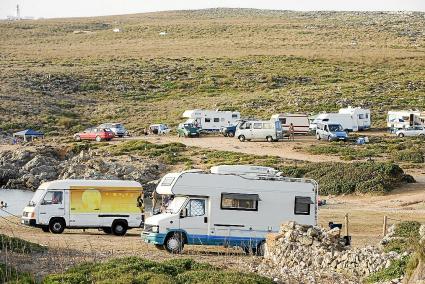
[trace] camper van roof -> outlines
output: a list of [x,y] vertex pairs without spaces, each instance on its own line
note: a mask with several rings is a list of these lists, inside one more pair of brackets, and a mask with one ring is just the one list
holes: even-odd
[[215,166],[211,167],[211,173],[216,174],[223,174],[244,175],[275,175],[279,172],[273,168],[269,167],[258,166],[246,165],[221,165],[219,166]]
[[280,114],[276,114],[272,115],[272,118],[289,117],[307,117],[307,114],[301,113],[278,113]]
[[39,188],[42,189],[69,189],[74,186],[92,186],[96,187],[100,186],[109,187],[135,187],[142,188],[141,184],[135,181],[113,180],[89,180],[79,179],[81,180],[75,179],[65,179],[63,180],[56,180],[48,182],[42,183]]

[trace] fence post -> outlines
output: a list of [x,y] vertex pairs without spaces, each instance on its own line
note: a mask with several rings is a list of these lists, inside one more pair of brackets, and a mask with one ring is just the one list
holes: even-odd
[[387,217],[386,214],[383,218],[383,238],[387,233]]
[[346,213],[345,216],[345,235],[348,236],[349,236],[349,224],[348,213]]

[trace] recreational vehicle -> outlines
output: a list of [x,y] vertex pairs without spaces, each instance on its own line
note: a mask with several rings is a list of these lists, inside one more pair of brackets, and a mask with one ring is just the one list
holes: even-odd
[[283,138],[283,132],[280,120],[270,120],[268,121],[243,121],[239,123],[236,129],[235,137],[239,139],[241,142],[253,140],[266,140],[269,142],[277,141]]
[[387,127],[392,131],[409,127],[413,127],[419,125],[425,125],[425,112],[409,110],[403,110],[401,111],[388,111],[387,123]]
[[313,180],[282,177],[280,173],[273,168],[252,166],[230,166],[225,165],[213,167],[207,172],[193,170],[168,174],[163,177],[156,188],[158,194],[169,196],[173,198],[171,202],[162,213],[147,218],[141,236],[144,241],[155,245],[159,248],[163,248],[172,253],[177,253],[181,252],[185,244],[236,246],[242,247],[246,251],[251,251],[259,254],[263,252],[266,235],[271,232],[277,232],[281,224],[287,221],[295,221],[300,224],[315,225],[317,221],[317,200],[318,184]]
[[320,114],[314,119],[310,125],[310,130],[314,131],[317,129],[317,125],[321,123],[336,124],[341,125],[344,131],[350,132],[351,131],[359,131],[358,126],[356,122],[352,117],[353,116],[349,114],[331,113],[323,113],[321,114]]
[[201,131],[214,132],[218,132],[223,127],[231,125],[236,125],[237,121],[240,120],[240,113],[231,111],[207,110],[203,110],[198,109],[194,110],[187,110],[183,113],[183,117],[189,119],[184,123],[191,123],[198,127]]
[[351,116],[354,121],[354,125],[356,125],[359,131],[364,130],[370,129],[371,127],[371,113],[369,109],[365,109],[358,107],[353,108],[350,106],[347,108],[342,108],[339,110],[339,114],[347,114],[351,115]]
[[42,183],[27,206],[24,209],[21,221],[23,224],[40,228],[47,233],[49,231],[55,234],[59,234],[63,232],[65,228],[96,228],[101,229],[106,233],[112,233],[116,235],[124,235],[129,228],[139,227],[143,225],[143,216],[144,212],[143,203],[143,189],[139,182],[131,181],[109,180],[57,180],[54,181]]
[[276,114],[272,115],[271,119],[274,120],[278,120],[281,122],[282,128],[284,132],[288,132],[290,124],[291,125],[292,124],[294,128],[294,133],[297,134],[307,134],[309,131],[309,120],[307,115],[305,114],[297,114],[284,113],[280,114]]

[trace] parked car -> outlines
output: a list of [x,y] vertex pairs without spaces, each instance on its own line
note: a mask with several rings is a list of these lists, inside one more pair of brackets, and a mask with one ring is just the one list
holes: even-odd
[[220,129],[220,133],[222,134],[226,137],[234,137],[235,135],[236,130],[237,126],[236,125],[232,125],[230,126],[223,127]]
[[116,136],[122,138],[120,137],[128,136],[129,134],[125,127],[120,123],[105,123],[100,125],[99,124],[98,128],[106,128],[111,130],[115,135]]
[[410,127],[406,128],[396,131],[396,135],[401,138],[406,136],[410,137],[411,136],[416,136],[425,137],[425,130],[424,126],[412,126],[414,127]]
[[180,123],[177,129],[177,133],[179,137],[199,137],[200,135],[200,129],[196,127],[191,123]]
[[339,124],[328,124],[318,123],[317,125],[316,132],[316,136],[317,140],[325,139],[329,141],[346,141],[348,140],[348,136],[347,132],[343,130],[343,127]]
[[163,124],[152,124],[154,125],[150,125],[149,129],[151,133],[159,135],[166,134],[170,132],[171,130],[167,125]]
[[268,142],[272,142],[277,141],[283,139],[283,133],[281,123],[279,120],[271,120],[267,121],[244,121],[238,124],[235,135],[241,142],[253,140],[267,140]]
[[77,133],[73,136],[76,141],[87,140],[96,140],[97,142],[104,141],[108,141],[114,138],[115,134],[110,129],[106,128],[89,128],[83,131],[84,132]]

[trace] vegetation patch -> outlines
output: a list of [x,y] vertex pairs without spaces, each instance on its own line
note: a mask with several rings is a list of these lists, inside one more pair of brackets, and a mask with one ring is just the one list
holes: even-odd
[[27,254],[32,253],[44,252],[47,251],[47,248],[38,244],[34,243],[18,238],[14,237],[10,237],[6,235],[2,234],[0,234],[0,246],[1,250],[12,251],[12,252],[21,253]]
[[194,283],[226,283],[230,284],[235,283],[274,283],[270,279],[249,273],[244,273],[227,270],[222,270],[211,265],[198,263],[190,259],[174,259],[162,262],[157,262],[144,259],[137,257],[129,257],[111,260],[103,263],[84,263],[70,269],[62,274],[49,275],[44,279],[43,284],[56,284],[77,283],[81,284],[104,283],[183,283],[187,284]]
[[386,281],[402,277],[405,273],[410,257],[409,256],[405,256],[401,258],[393,261],[390,266],[368,276],[366,280],[367,283],[373,283]]
[[23,273],[19,272],[14,268],[10,266],[6,266],[5,264],[0,263],[0,283],[11,284],[31,284],[36,283],[31,275],[27,273]]

